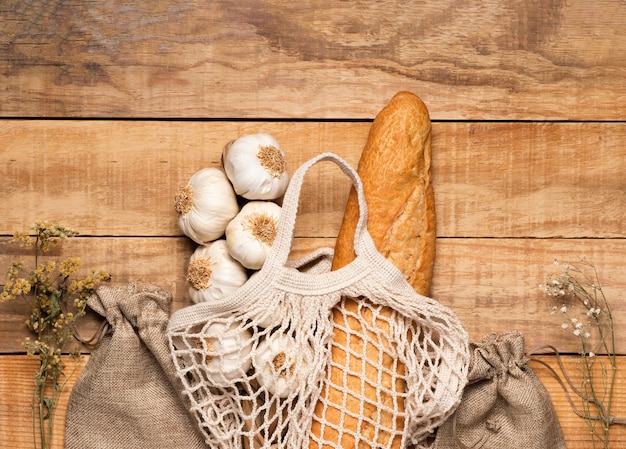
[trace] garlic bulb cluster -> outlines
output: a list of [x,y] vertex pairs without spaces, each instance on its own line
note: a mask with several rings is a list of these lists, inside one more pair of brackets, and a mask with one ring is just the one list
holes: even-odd
[[231,256],[247,268],[257,270],[261,268],[276,237],[279,219],[282,208],[276,203],[268,201],[251,201],[243,206],[237,216],[231,220],[226,229],[226,239],[228,250]]
[[218,239],[206,245],[198,246],[191,256],[187,272],[187,279],[190,284],[189,293],[191,300],[195,303],[222,299],[242,286],[248,279],[247,271],[242,265],[230,256],[225,239]]
[[251,200],[274,200],[283,195],[289,182],[289,178],[286,168],[286,157],[275,138],[267,133],[260,133],[243,136],[234,140],[225,146],[222,156],[222,161],[225,172],[232,184],[236,193],[244,198]]
[[286,168],[286,157],[275,138],[267,133],[244,135],[227,144],[222,153],[222,166],[204,168],[195,173],[175,197],[175,209],[178,213],[178,224],[183,233],[200,246],[190,260],[187,279],[191,285],[189,290],[192,301],[196,303],[224,298],[245,283],[249,276],[261,268],[276,237],[281,208],[276,201],[285,193],[289,180]]
[[175,198],[175,210],[179,213],[178,224],[183,233],[197,243],[202,244],[218,239],[223,235],[227,224],[239,213],[239,207],[235,193],[228,179],[223,171],[217,168],[210,167],[202,169],[193,175],[186,186],[181,189]]

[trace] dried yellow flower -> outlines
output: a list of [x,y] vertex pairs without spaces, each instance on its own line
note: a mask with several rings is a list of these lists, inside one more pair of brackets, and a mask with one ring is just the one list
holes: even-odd
[[61,262],[59,269],[60,274],[67,277],[73,274],[79,270],[81,265],[79,258],[68,258]]

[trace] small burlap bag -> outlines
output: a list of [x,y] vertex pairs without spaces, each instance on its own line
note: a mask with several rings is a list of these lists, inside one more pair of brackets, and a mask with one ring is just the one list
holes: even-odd
[[492,334],[486,335],[480,344],[471,343],[471,358],[467,384],[460,404],[453,415],[438,429],[435,444],[435,449],[518,449],[522,447],[526,449],[565,449],[562,430],[547,390],[536,375],[528,365],[523,335],[517,332],[500,335]]
[[151,286],[140,287],[130,284],[122,287],[101,286],[88,300],[88,306],[104,317],[108,330],[101,336],[70,394],[65,426],[65,449],[198,449],[206,447],[184,404],[178,388],[173,387],[177,381],[167,342],[166,331],[172,297],[170,293]]
[[[450,310],[433,300],[417,294],[406,281],[401,272],[378,252],[367,231],[367,211],[361,183],[356,172],[342,159],[331,153],[323,153],[302,165],[294,174],[284,199],[276,238],[264,266],[233,294],[221,300],[197,304],[180,310],[172,315],[168,329],[170,347],[178,375],[191,405],[190,410],[210,447],[229,449],[310,448],[314,415],[318,423],[327,421],[325,413],[342,413],[358,420],[358,430],[351,434],[351,449],[358,447],[389,448],[393,441],[400,441],[404,447],[428,434],[444,421],[459,403],[466,380],[469,357],[467,336],[460,322]],[[314,271],[298,269],[288,262],[302,181],[307,170],[320,161],[335,162],[355,185],[361,214],[355,234],[355,260],[341,269],[328,272],[328,265],[314,264]],[[370,328],[371,317],[352,314],[350,318],[363,322],[363,334],[353,336],[352,345],[357,339],[362,351],[341,347],[356,362],[345,368],[347,377],[362,380],[361,396],[345,388],[352,400],[341,410],[325,408],[314,414],[315,407],[328,379],[327,375],[332,363],[333,325],[331,311],[343,298],[367,298],[372,305],[367,313],[377,315],[384,305],[394,311],[385,328]],[[384,409],[390,420],[383,422],[376,417],[358,411],[373,408]],[[340,447],[337,442],[317,439],[316,443],[328,449]],[[385,388],[382,381],[390,378],[393,385],[402,384],[403,389]],[[377,364],[366,357],[376,351],[380,353]],[[372,382],[371,371],[381,382]],[[399,360],[406,370],[397,370]],[[317,251],[309,259],[316,261]],[[335,390],[344,386],[332,385]]]

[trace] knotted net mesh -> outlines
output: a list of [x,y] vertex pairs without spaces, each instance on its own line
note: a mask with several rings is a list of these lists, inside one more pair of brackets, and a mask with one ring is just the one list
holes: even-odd
[[422,311],[405,314],[380,303],[380,298],[368,299],[361,296],[308,295],[283,292],[269,301],[259,301],[245,312],[218,314],[207,320],[169,331],[176,367],[192,406],[191,411],[211,448],[349,448],[394,448],[417,444],[446,419],[458,403],[464,385],[466,360],[459,325],[425,303]]

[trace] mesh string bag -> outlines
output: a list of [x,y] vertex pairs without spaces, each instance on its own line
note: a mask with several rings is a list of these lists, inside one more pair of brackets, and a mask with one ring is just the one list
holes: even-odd
[[[269,449],[276,448],[342,447],[343,425],[333,427],[340,439],[316,437],[311,432],[312,424],[324,426],[331,414],[341,413],[340,422],[357,420],[357,432],[349,431],[350,447],[390,448],[398,440],[405,447],[415,444],[433,432],[454,410],[459,403],[466,380],[469,357],[467,334],[453,312],[432,299],[417,294],[406,281],[401,272],[377,251],[367,231],[367,208],[358,174],[343,159],[332,153],[324,153],[306,162],[295,172],[285,195],[276,238],[264,266],[233,294],[217,301],[197,304],[179,310],[172,315],[167,332],[173,359],[193,416],[208,445],[213,448]],[[356,257],[350,264],[331,272],[326,261],[329,250],[314,251],[304,263],[292,264],[289,259],[301,187],[307,169],[322,161],[330,161],[338,165],[354,184],[359,201],[360,215],[354,238]],[[340,306],[342,298],[367,298],[368,307],[355,312],[346,312],[347,319],[363,322],[363,332],[340,349],[350,354],[350,366],[340,366],[333,362],[333,325],[332,308]],[[346,379],[358,379],[363,387],[357,393],[343,384],[329,384],[330,369],[344,369]],[[316,403],[326,404],[321,391],[342,395],[347,398],[339,409],[323,406],[316,412]],[[371,327],[372,313],[385,321],[385,326]],[[374,410],[383,410],[392,419],[380,420]],[[389,316],[380,313],[383,307],[393,310]],[[404,370],[397,369],[398,361],[403,362]],[[385,388],[390,382],[395,388]]]

